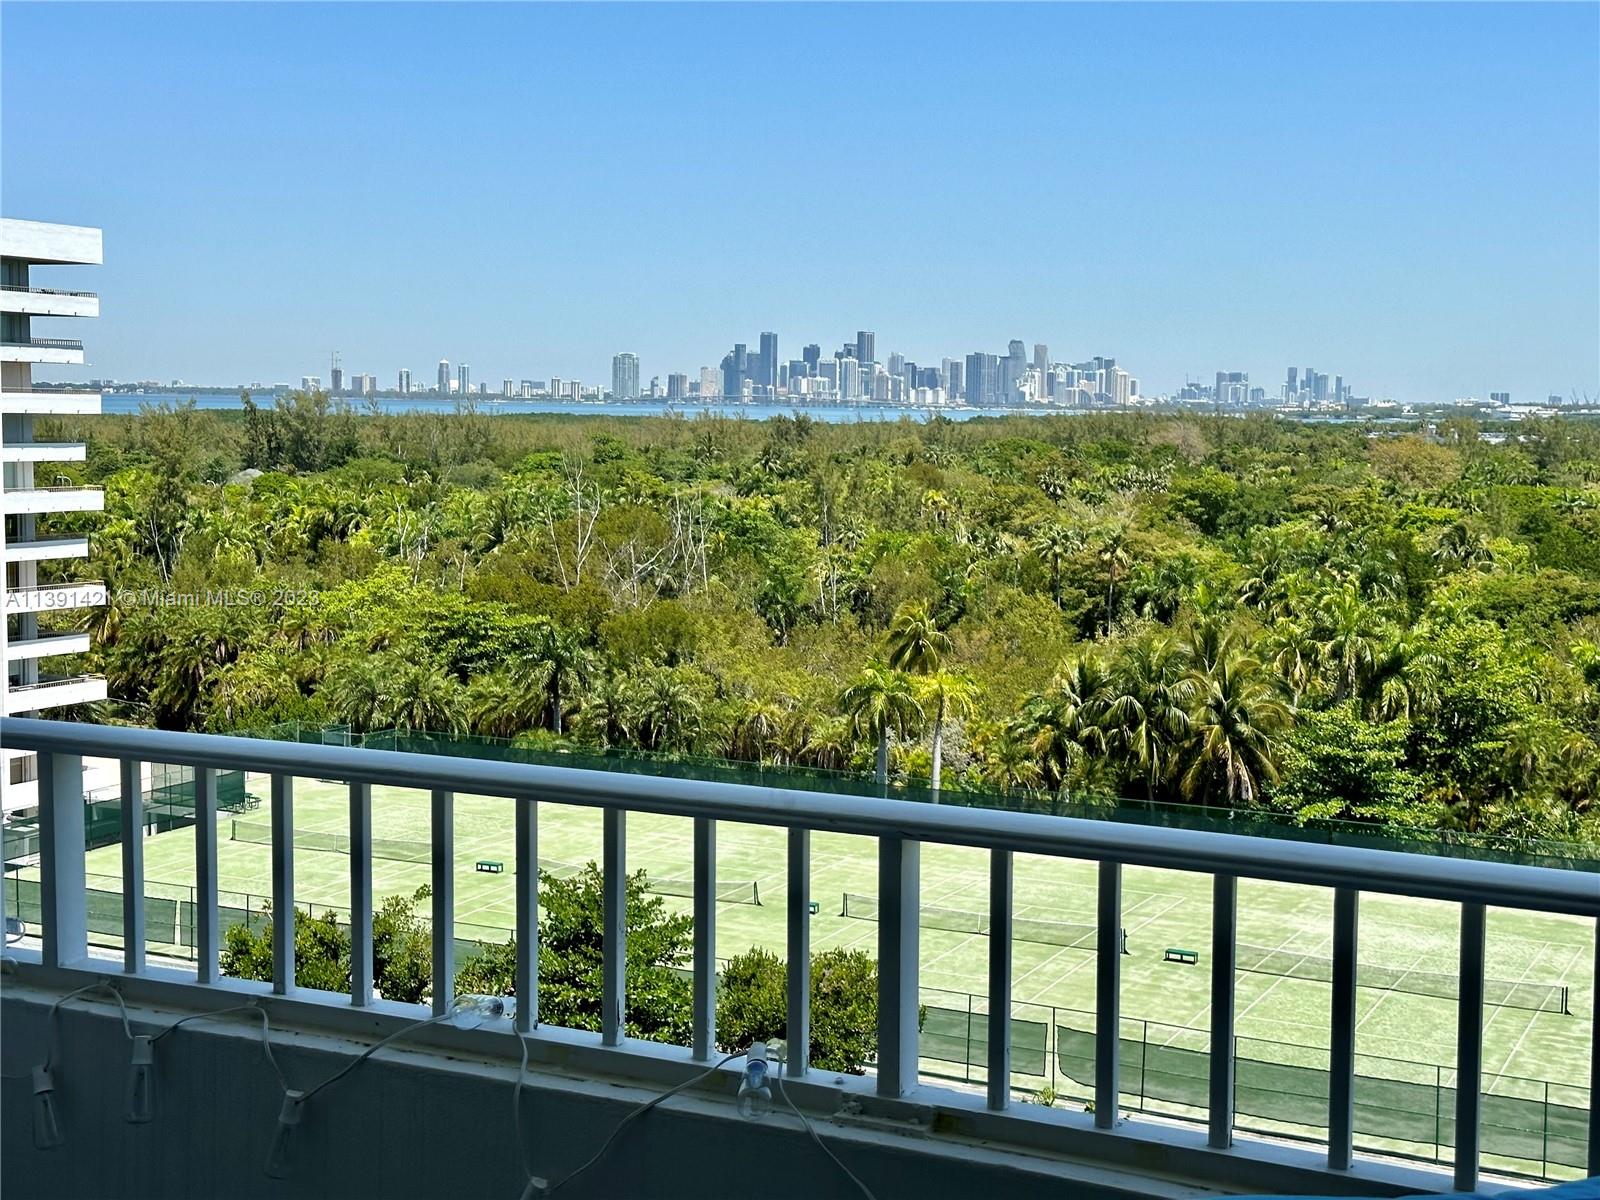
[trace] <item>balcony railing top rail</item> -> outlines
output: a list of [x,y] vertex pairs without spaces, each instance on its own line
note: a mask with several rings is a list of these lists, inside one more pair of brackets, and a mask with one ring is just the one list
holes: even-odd
[[[934,1111],[933,1132],[948,1130],[1023,1149],[1044,1149],[1128,1165],[1159,1160],[1163,1169],[1221,1181],[1261,1181],[1266,1190],[1347,1191],[1373,1164],[1355,1162],[1359,900],[1362,890],[1454,902],[1460,913],[1453,1128],[1456,1190],[1476,1188],[1482,1156],[1488,906],[1600,918],[1600,881],[1590,872],[1204,831],[672,777],[10,717],[0,727],[0,747],[39,752],[39,951],[15,951],[18,971],[62,982],[105,977],[106,963],[89,955],[82,759],[89,756],[121,760],[123,969],[130,984],[157,998],[195,1000],[195,988],[236,997],[266,986],[220,979],[216,772],[239,769],[271,776],[273,1003],[308,1020],[332,1026],[354,1011],[366,1033],[395,1028],[406,1015],[374,997],[372,787],[378,785],[430,791],[434,1014],[443,1017],[455,1000],[455,794],[506,797],[516,899],[516,1028],[570,1069],[578,1046],[597,1064],[682,1081],[714,1059],[716,1044],[716,825],[723,820],[787,830],[786,1043],[810,1046],[811,832],[824,831],[876,838],[878,1007],[875,1071],[870,1082],[831,1081],[817,1102],[846,1090],[903,1119]],[[1236,1143],[1236,976],[1241,964],[1237,906],[1241,877],[1332,888],[1325,1161],[1259,1143]],[[1122,868],[1128,864],[1212,875],[1207,1129],[1200,1139],[1128,1120],[1121,1086]],[[1078,1116],[1011,1104],[1012,994],[1016,852],[1096,862],[1093,953],[1094,1005],[1092,1115]],[[983,1096],[924,1084],[918,1075],[922,842],[989,850],[987,1092]],[[633,811],[692,818],[694,926],[692,1051],[647,1047],[626,1037],[627,814]],[[538,810],[543,802],[593,807],[602,810],[602,967],[599,1039],[588,1043],[538,1025]],[[350,995],[301,989],[296,982],[294,780],[301,775],[349,783]],[[146,962],[142,762],[194,767],[196,962],[187,977]],[[1600,1174],[1600,1106],[1590,1106],[1587,1136],[1588,1170]],[[798,1088],[823,1087],[801,1055],[782,1065]],[[1591,1014],[1591,1064],[1600,1073],[1600,1040]]]
[[7,292],[87,298],[93,298],[97,294],[93,292],[33,287],[24,285],[0,285],[0,289]]
[[79,339],[43,338],[31,337],[24,339],[7,339],[2,343],[7,346],[79,350],[83,350],[83,342]]
[[937,805],[733,784],[374,750],[134,728],[15,719],[0,736],[6,747],[286,775],[310,775],[350,782],[551,801],[587,806],[951,844],[1201,872],[1223,871],[1246,877],[1600,917],[1600,884],[1590,874],[1515,864],[1427,857],[1347,846],[1281,843],[1245,835],[1113,823],[1049,815]]

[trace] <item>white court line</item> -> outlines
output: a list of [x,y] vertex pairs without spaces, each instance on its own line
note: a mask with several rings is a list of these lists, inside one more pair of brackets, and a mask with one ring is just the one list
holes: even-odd
[[[1496,1074],[1501,1075],[1506,1074],[1521,1046],[1533,1029],[1536,1023],[1537,1013],[1529,1013],[1523,1031],[1504,1058]],[[1581,949],[1564,943],[1546,943],[1547,948],[1550,945],[1568,945],[1571,953],[1558,978],[1565,984],[1568,973],[1581,956]],[[1591,1082],[1600,1085],[1600,1080]],[[1569,1005],[1571,992],[1569,984]],[[1487,1029],[1488,1021],[1484,1021]],[[1491,1014],[1490,1021],[1495,1014]]]

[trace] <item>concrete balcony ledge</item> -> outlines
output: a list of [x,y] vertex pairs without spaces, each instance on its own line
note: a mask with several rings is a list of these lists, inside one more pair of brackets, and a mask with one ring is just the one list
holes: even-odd
[[0,462],[45,462],[84,461],[86,457],[86,447],[84,443],[26,442],[0,445]]
[[50,679],[28,685],[7,687],[0,691],[0,715],[10,717],[25,713],[50,710],[80,704],[93,703],[107,698],[107,682],[103,676],[87,674],[78,676]]
[[[708,1068],[680,1048],[638,1043],[602,1048],[598,1035],[546,1028],[530,1034],[520,1129],[513,1130],[510,1093],[517,1078],[519,1043],[506,1019],[469,1031],[434,1025],[382,1051],[305,1106],[290,1179],[268,1179],[263,1170],[281,1102],[278,1084],[262,1053],[260,1020],[245,1012],[189,1024],[155,1045],[155,1120],[138,1126],[123,1121],[123,1086],[131,1051],[114,1000],[91,996],[71,1001],[58,1012],[55,1093],[66,1143],[53,1151],[32,1147],[30,1080],[7,1078],[0,1106],[7,1197],[140,1196],[518,1197],[526,1181],[520,1153],[540,1178],[558,1181],[589,1159],[632,1108]],[[1126,1163],[1104,1161],[1108,1135],[1083,1114],[1040,1108],[1036,1122],[1043,1146],[1020,1149],[998,1144],[940,1104],[876,1098],[867,1080],[816,1073],[784,1086],[833,1152],[879,1197],[1057,1196],[1096,1200],[1249,1192],[1294,1177],[1291,1147],[1277,1166],[1189,1145],[1190,1131],[1173,1129],[1170,1141],[1128,1137]],[[862,1194],[816,1144],[782,1100],[760,1121],[741,1118],[734,1107],[740,1064],[738,1059],[628,1126],[606,1157],[560,1193],[575,1198],[858,1197]],[[155,1034],[182,1017],[260,998],[272,1022],[271,1046],[289,1086],[303,1090],[329,1077],[384,1034],[425,1014],[418,1007],[379,1003],[364,1013],[339,996],[337,1021],[305,1022],[308,994],[272,999],[264,986],[230,981],[197,992],[202,1005],[151,1003],[141,991],[149,981],[129,979],[125,991],[133,1032]],[[23,1072],[43,1057],[49,1008],[82,977],[51,985],[44,970],[20,961],[0,1003],[7,1075]],[[1447,1185],[1437,1172],[1411,1170],[1385,1177],[1364,1165],[1331,1181],[1319,1170],[1301,1180],[1337,1194],[1389,1195]],[[1186,1158],[1207,1156],[1218,1179],[1203,1184],[1181,1171]],[[1095,1159],[1075,1157],[1073,1144],[1093,1138]]]
[[97,392],[53,390],[15,390],[0,392],[0,413],[22,413],[38,415],[87,415],[100,413],[102,396]]
[[7,643],[6,652],[7,660],[34,659],[66,654],[86,653],[90,647],[90,635],[86,632],[67,632],[46,635],[29,639],[13,639]]
[[46,365],[82,365],[85,361],[83,346],[81,340],[52,338],[31,338],[18,341],[6,341],[0,344],[0,362],[22,363]]
[[0,493],[0,513],[7,515],[30,514],[38,515],[54,513],[102,511],[104,506],[104,496],[101,488],[64,486],[58,487],[7,489]]
[[95,293],[7,285],[0,288],[0,312],[47,317],[98,317],[100,309],[99,297]]
[[88,557],[89,541],[87,537],[70,537],[6,541],[3,548],[3,561],[7,563],[19,562],[35,562],[56,559],[75,559]]

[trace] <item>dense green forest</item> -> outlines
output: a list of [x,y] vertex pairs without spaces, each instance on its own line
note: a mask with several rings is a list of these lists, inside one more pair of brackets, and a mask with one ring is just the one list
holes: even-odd
[[954,788],[1010,788],[1234,806],[1397,824],[1594,840],[1600,820],[1600,424],[1532,421],[1495,435],[1459,419],[1423,432],[1192,416],[1110,415],[831,425],[801,415],[779,420],[358,414],[300,394],[237,415],[177,409],[57,422],[38,436],[91,443],[73,475],[106,488],[105,513],[81,516],[114,602],[93,616],[93,660],[129,716],[165,727],[228,731],[294,720],[479,732],[542,746],[609,746],[867,771]]

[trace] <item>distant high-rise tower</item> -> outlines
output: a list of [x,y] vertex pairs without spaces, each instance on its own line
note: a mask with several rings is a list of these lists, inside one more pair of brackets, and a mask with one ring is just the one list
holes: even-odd
[[397,382],[397,391],[402,395],[410,395],[412,388],[412,372],[408,369],[400,369],[398,373]]
[[968,403],[974,405],[989,405],[997,402],[999,391],[1000,360],[996,355],[980,352],[967,355],[965,370],[965,386]]
[[331,392],[334,394],[341,394],[344,389],[344,381],[342,368],[336,367],[331,368]]
[[612,393],[615,398],[625,400],[639,399],[640,394],[640,385],[639,362],[637,355],[630,352],[620,352],[614,356],[612,366]]
[[856,337],[856,357],[863,367],[876,363],[875,342],[875,333],[870,331],[858,331]]
[[450,388],[451,372],[450,364],[447,359],[441,359],[438,364],[437,373],[437,392],[442,395],[449,393]]
[[760,336],[760,362],[759,369],[756,373],[756,381],[767,389],[769,395],[776,391],[778,377],[778,338],[774,332],[763,332]]
[[463,363],[458,367],[458,390],[462,395],[466,395],[470,393],[470,365]]
[[1033,346],[1033,366],[1040,373],[1041,377],[1047,376],[1049,371],[1049,356],[1047,344],[1039,343]]
[[688,395],[688,375],[683,373],[670,373],[667,378],[666,391],[666,398],[670,400],[677,399],[685,399]]
[[803,358],[808,376],[817,376],[821,356],[820,344],[813,343],[805,346],[803,350]]

